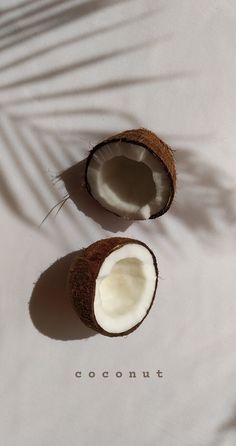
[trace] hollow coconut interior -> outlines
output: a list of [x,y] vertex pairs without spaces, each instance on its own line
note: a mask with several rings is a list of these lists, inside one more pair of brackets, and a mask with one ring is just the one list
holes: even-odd
[[97,201],[107,209],[118,215],[132,219],[147,219],[163,210],[170,199],[171,187],[171,182],[167,171],[162,162],[153,152],[142,146],[135,144],[122,141],[118,141],[103,145],[95,151],[89,163],[87,171],[87,180],[92,194]]
[[130,329],[140,322],[146,315],[154,297],[156,287],[157,275],[153,256],[149,250],[140,244],[131,243],[133,244],[127,244],[109,254],[105,259],[100,269],[96,280],[94,306],[94,313],[97,323],[106,331],[112,333],[121,333]]

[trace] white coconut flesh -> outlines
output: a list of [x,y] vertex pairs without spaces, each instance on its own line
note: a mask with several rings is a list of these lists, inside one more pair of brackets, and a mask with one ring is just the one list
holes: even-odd
[[98,324],[106,331],[112,333],[121,333],[128,330],[136,325],[145,317],[154,297],[157,277],[152,255],[149,250],[140,244],[131,243],[125,245],[109,254],[105,259],[101,267],[96,281],[94,305],[94,314]]
[[139,145],[120,141],[122,142],[112,142],[101,147],[95,151],[89,163],[87,173],[87,180],[92,194],[97,201],[107,209],[114,213],[124,217],[136,219],[147,219],[161,211],[169,201],[171,188],[170,179],[166,169],[160,159],[147,149]]

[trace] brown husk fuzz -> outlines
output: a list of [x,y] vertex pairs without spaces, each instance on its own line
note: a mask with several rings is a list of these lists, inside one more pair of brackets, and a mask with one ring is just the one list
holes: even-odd
[[176,170],[174,158],[172,149],[156,135],[156,134],[149,130],[144,128],[139,128],[125,131],[112,136],[106,139],[95,146],[91,151],[87,159],[86,167],[85,172],[85,181],[88,192],[93,196],[92,192],[87,179],[87,172],[89,164],[95,152],[103,146],[110,143],[115,142],[125,142],[135,144],[144,147],[151,152],[162,161],[163,167],[166,171],[169,177],[170,181],[170,189],[169,198],[165,206],[157,213],[150,216],[150,220],[156,218],[164,214],[169,209],[171,204],[173,200],[176,189]]
[[[137,329],[146,317],[152,306],[155,296],[158,278],[158,270],[156,260],[154,255],[147,245],[140,241],[130,238],[114,237],[97,241],[84,250],[80,256],[75,258],[70,267],[68,282],[69,295],[75,310],[84,324],[103,335],[113,337],[127,335]],[[156,272],[156,285],[152,301],[146,314],[140,322],[127,331],[120,333],[111,333],[106,331],[97,323],[94,312],[94,304],[96,280],[100,269],[106,257],[114,251],[129,243],[133,243],[142,245],[149,250],[153,258],[153,262]]]

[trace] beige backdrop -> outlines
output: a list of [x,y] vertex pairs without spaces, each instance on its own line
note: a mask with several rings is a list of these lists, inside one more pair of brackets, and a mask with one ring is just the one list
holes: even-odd
[[[233,446],[236,441],[235,272],[236,268],[235,235],[236,202],[235,197],[235,147],[236,87],[235,40],[236,0],[130,0],[110,1],[30,0],[18,1],[0,0],[0,75],[1,255],[0,344],[1,436],[4,446],[79,445],[124,446]],[[98,239],[115,234],[139,238],[152,247],[158,259],[160,278],[155,306],[141,328],[124,339],[112,339],[96,335],[82,327],[66,301],[64,292],[66,273],[74,252]],[[157,221],[137,222],[130,225],[106,214],[82,193],[81,184],[82,161],[96,142],[114,132],[142,126],[150,128],[174,148],[178,174],[177,194],[171,210]],[[68,193],[72,196],[55,216],[56,210],[38,227],[50,209]],[[136,371],[136,378],[129,378],[129,371]],[[142,376],[142,371],[150,372],[149,379]],[[158,369],[164,374],[162,378],[157,376]],[[119,378],[114,374],[118,371],[124,374]]]

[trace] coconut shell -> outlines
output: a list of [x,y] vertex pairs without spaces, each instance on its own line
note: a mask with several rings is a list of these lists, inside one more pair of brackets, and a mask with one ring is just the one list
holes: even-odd
[[[68,285],[69,294],[74,308],[81,320],[85,325],[106,336],[114,337],[127,335],[137,329],[146,317],[152,306],[155,296],[158,278],[158,272],[157,263],[154,255],[147,245],[140,241],[130,238],[114,237],[97,241],[87,248],[83,250],[82,254],[74,259],[69,270]],[[94,305],[96,281],[101,267],[106,257],[114,251],[129,243],[139,244],[147,248],[152,255],[156,274],[156,284],[152,300],[149,309],[144,317],[139,323],[132,327],[127,331],[120,333],[111,333],[106,331],[97,323],[94,311]]]
[[87,173],[90,162],[95,152],[105,145],[114,142],[125,142],[135,144],[144,147],[148,150],[162,162],[163,166],[167,173],[170,180],[170,189],[169,198],[165,206],[157,213],[150,216],[150,220],[156,218],[164,214],[170,207],[174,197],[176,189],[176,170],[174,158],[172,149],[156,135],[156,134],[149,130],[144,128],[139,128],[125,131],[112,136],[104,140],[96,145],[91,151],[87,159],[85,171],[85,181],[86,187],[91,196],[93,196],[90,186],[87,179]]

